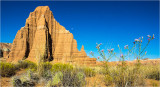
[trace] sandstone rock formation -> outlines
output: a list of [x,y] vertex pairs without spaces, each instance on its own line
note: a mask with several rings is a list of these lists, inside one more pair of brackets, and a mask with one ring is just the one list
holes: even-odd
[[11,49],[12,45],[12,43],[0,43],[0,47],[1,49],[8,48],[6,49]]
[[12,44],[10,43],[0,43],[0,57],[8,58],[8,55],[10,51]]
[[84,49],[84,47],[83,45],[80,52],[77,48],[77,43],[75,39],[73,38],[73,34],[71,33],[67,30],[54,19],[53,14],[50,10],[48,6],[39,6],[33,11],[35,12],[31,12],[29,16],[26,20],[26,23],[24,27],[23,27],[18,31],[16,36],[13,42],[13,45],[10,52],[9,57],[7,61],[14,62],[16,62],[25,58],[28,60],[35,62],[37,62],[41,59],[44,59],[45,61],[60,62],[74,62],[81,61],[80,64],[86,64],[84,63],[91,64],[91,65],[96,63],[96,59],[94,58],[89,58],[86,53]]

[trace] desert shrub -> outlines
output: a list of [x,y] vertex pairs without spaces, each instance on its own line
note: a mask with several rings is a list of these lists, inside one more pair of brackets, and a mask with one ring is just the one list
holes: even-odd
[[152,87],[159,87],[160,85],[160,83],[158,81],[154,80],[150,80],[150,83]]
[[12,85],[15,87],[26,87],[35,86],[36,82],[37,84],[39,79],[38,76],[38,75],[34,73],[30,70],[28,70],[25,74],[20,76],[16,76],[12,78]]
[[15,87],[21,87],[22,85],[22,84],[21,80],[17,77],[12,77],[12,81],[10,82],[12,82],[12,86]]
[[48,81],[48,80],[52,79],[52,74],[51,70],[53,65],[52,64],[48,62],[41,63],[41,67],[40,65],[41,69],[40,73],[41,71],[40,76],[41,76]]
[[139,68],[139,70],[135,67],[125,67],[117,66],[114,70],[110,70],[110,74],[113,79],[113,83],[117,86],[119,87],[120,85],[120,87],[131,86],[144,86],[145,85],[144,81],[145,83],[144,79],[145,81],[145,75],[143,75],[144,71],[143,73]]
[[51,70],[53,65],[49,62],[44,62],[43,65],[44,66],[44,70]]
[[[73,70],[73,66],[69,64],[67,64],[57,63],[52,65],[52,64],[48,62],[43,62],[45,63],[42,63],[38,66],[41,68],[40,71],[39,75],[48,81],[48,85],[50,82],[50,85],[54,85],[53,84],[52,80],[51,83],[49,80],[53,79],[53,76],[57,74],[56,73],[60,72],[65,73],[74,71]],[[37,72],[39,72],[38,70]]]
[[22,60],[17,62],[19,63],[16,65],[17,70],[18,68],[21,69],[19,68],[26,69],[26,68],[35,69],[36,71],[37,67],[36,63],[31,62],[31,61],[26,60]]
[[53,79],[48,81],[47,86],[47,87],[56,86],[62,86],[62,82],[63,74],[62,72],[57,72],[53,77]]
[[22,83],[21,79],[17,78],[14,78],[13,77],[12,82],[13,87],[30,87],[35,86],[35,83],[29,80],[27,80],[23,82]]
[[57,63],[53,65],[51,71],[54,73],[61,71],[61,72],[65,72],[72,71],[73,70],[73,66],[69,64],[68,64]]
[[[49,80],[47,84],[47,85],[58,86],[65,86],[63,87],[70,86],[74,86],[72,87],[77,86],[75,87],[79,86],[78,87],[83,85],[84,87],[85,83],[85,76],[84,72],[80,72],[79,69],[73,67],[72,65],[68,64],[57,63],[53,65],[51,70],[53,75],[52,76],[52,80]],[[52,81],[55,80],[57,81]]]
[[110,67],[113,67],[111,66],[109,66],[107,62],[102,64],[104,65],[100,68],[99,73],[100,74],[105,75],[109,74],[110,71],[109,70]]
[[160,72],[158,71],[152,71],[151,73],[147,74],[147,78],[151,79],[160,80]]
[[61,80],[62,82],[63,77],[63,73],[62,72],[58,72],[54,75],[53,80],[53,85],[57,85],[60,84]]
[[96,72],[92,69],[88,67],[83,67],[85,68],[81,68],[84,73],[86,77],[91,77],[96,75]]
[[[146,78],[148,78],[148,79],[160,80],[160,67],[159,66],[146,66],[147,67],[147,69],[145,68],[147,70],[146,72]],[[147,69],[148,69],[148,70]]]
[[49,87],[53,86],[51,87],[58,87],[56,86],[60,87],[58,86],[71,87],[69,86],[74,87],[80,87],[85,85],[85,76],[83,72],[80,72],[75,69],[71,71],[63,72],[59,71],[55,73],[52,75],[52,79],[48,80],[47,84],[45,84]]
[[75,71],[69,72],[71,71],[63,73],[63,77],[62,84],[64,87],[69,86],[76,87],[80,87],[84,86],[86,82],[85,81],[85,76],[83,72],[78,72],[77,70],[73,70]]
[[42,72],[40,76],[41,77],[45,79],[47,81],[51,80],[53,75],[53,73],[49,70],[45,70],[47,71]]
[[8,77],[14,75],[16,70],[14,65],[10,63],[2,62],[0,62],[0,67],[1,73],[0,71],[1,76],[6,77]]
[[127,69],[128,77],[127,78],[128,82],[127,82],[129,86],[145,86],[145,74],[143,73],[145,73],[143,69],[142,70],[140,66],[140,68],[136,68],[138,67],[136,66],[132,67],[129,67],[128,71]]
[[107,74],[106,76],[105,74],[104,81],[106,86],[109,86],[113,84],[113,78],[111,76]]
[[52,74],[51,70],[53,65],[49,62],[42,62],[40,63],[39,63],[37,71],[40,77],[42,77],[46,80],[48,81],[49,80],[52,78]]

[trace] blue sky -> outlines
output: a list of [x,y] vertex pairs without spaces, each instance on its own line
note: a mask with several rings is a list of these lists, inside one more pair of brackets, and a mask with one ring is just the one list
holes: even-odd
[[114,1],[115,2],[107,1],[103,1],[99,2],[95,1],[87,2],[74,2],[70,1],[66,2],[61,1],[57,2],[42,2],[38,1],[34,2],[33,1],[29,2],[30,1],[24,2],[26,1],[20,2],[16,1],[12,2],[6,1],[8,2],[1,2],[1,42],[3,42],[12,43],[18,30],[25,25],[25,22],[28,17],[30,12],[33,12],[36,7],[39,6],[49,6],[56,20],[74,35],[74,37],[77,41],[78,45],[78,49],[81,49],[82,43],[89,57],[89,53],[90,51],[94,51],[96,56],[98,56],[96,49],[96,43],[103,43],[103,44],[102,48],[106,50],[109,49],[114,48],[116,53],[119,53],[117,45],[119,44],[122,49],[127,43],[130,47],[135,38],[139,38],[141,36],[145,37],[144,38],[144,42],[147,42],[147,37],[148,33],[150,35],[155,34],[155,38],[150,44],[147,49],[147,54],[145,57],[153,58],[152,59],[160,57],[159,54],[159,3],[155,1],[151,2],[152,1],[142,1],[144,2],[138,1],[139,2],[133,1],[120,1],[122,2]]

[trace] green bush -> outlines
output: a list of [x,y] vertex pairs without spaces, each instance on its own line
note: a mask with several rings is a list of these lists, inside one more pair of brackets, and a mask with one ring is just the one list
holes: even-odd
[[14,65],[10,63],[2,62],[0,62],[0,67],[1,73],[0,71],[1,76],[6,77],[8,77],[14,75],[16,70]]
[[73,71],[63,72],[62,86],[63,85],[65,87],[71,86],[74,87],[82,87],[86,84],[85,77],[84,73],[82,72],[77,71],[79,70],[74,69]]
[[51,87],[54,86],[52,87],[57,86],[62,86],[62,82],[63,74],[62,72],[58,72],[53,76],[52,80],[49,80],[47,84],[47,87]]
[[82,70],[86,76],[87,77],[91,77],[96,75],[96,72],[92,69],[88,67],[84,67],[86,68],[82,68]]
[[[57,63],[53,65],[51,71],[53,72],[53,76],[52,79],[53,77],[54,79],[58,72],[61,72],[63,77],[62,78],[60,82],[58,79],[58,83],[55,83],[57,84],[53,86],[64,86],[65,87],[70,86],[75,87],[73,86],[78,87],[84,86],[86,82],[85,81],[85,77],[84,72],[78,72],[80,71],[72,66],[73,65],[67,64]],[[48,83],[49,86],[49,84],[53,84],[52,80],[51,82],[50,80]]]
[[72,71],[73,70],[73,66],[69,64],[68,64],[57,63],[53,65],[51,71],[54,73],[61,71],[61,72],[65,72]]
[[75,69],[71,70],[73,71],[62,72],[60,71],[56,72],[53,76],[52,74],[52,79],[48,80],[47,85],[46,83],[47,87],[62,87],[60,86],[65,87],[80,87],[84,86],[86,82],[85,81],[85,76],[83,72],[80,72]]
[[41,76],[47,80],[52,79],[52,74],[51,70],[53,65],[51,63],[47,62],[44,62],[42,63],[37,67],[41,68],[39,70],[41,71],[38,71],[40,75]]
[[23,69],[30,68],[31,69],[35,69],[36,71],[37,67],[36,63],[31,62],[31,61],[26,60],[22,60],[17,62],[19,63],[17,64],[16,65],[17,70],[18,69],[22,68]]
[[52,64],[48,62],[46,62],[39,64],[38,68],[39,67],[40,68],[39,71],[37,71],[41,77],[42,75],[42,77],[47,80],[51,80],[53,78],[53,74],[54,75],[58,72],[62,72],[63,73],[68,72],[72,72],[73,70],[73,66],[69,64],[67,64],[57,63],[52,65]]
[[105,75],[104,80],[106,86],[111,86],[113,83],[113,78],[109,75]]
[[39,79],[37,75],[37,74],[34,73],[30,70],[29,69],[26,73],[20,76],[16,76],[12,77],[12,82],[11,80],[13,87],[31,87],[35,86],[36,82],[37,84]]
[[53,65],[49,62],[46,62],[42,63],[42,64],[44,68],[44,70],[51,70]]

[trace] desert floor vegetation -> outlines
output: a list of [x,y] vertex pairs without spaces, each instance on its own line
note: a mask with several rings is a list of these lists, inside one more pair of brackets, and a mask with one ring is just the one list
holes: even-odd
[[[148,41],[147,45],[143,48],[141,48],[142,42],[143,37],[139,38],[140,39],[135,39],[135,43],[134,41],[133,46],[130,50],[128,45],[127,44],[124,48],[128,50],[127,54],[126,55],[124,54],[118,44],[118,48],[120,49],[120,53],[119,57],[115,53],[113,48],[109,50],[108,51],[108,55],[105,54],[103,48],[101,51],[100,46],[103,44],[97,44],[97,48],[100,55],[101,56],[96,59],[102,58],[103,60],[102,65],[91,66],[81,65],[76,65],[68,63],[55,63],[45,62],[41,61],[37,64],[26,60],[22,60],[15,64],[4,62],[0,62],[0,67],[1,71],[0,74],[2,78],[1,79],[1,86],[7,86],[4,84],[7,84],[4,79],[8,78],[7,80],[10,85],[8,86],[19,87],[28,87],[35,86],[40,87],[38,86],[45,87],[105,87],[109,86],[114,87],[125,87],[142,86],[146,87],[147,86],[151,86],[155,87],[156,86],[160,86],[160,67],[159,62],[155,64],[143,64],[141,63],[143,58],[146,53],[144,50],[148,45],[150,41],[154,39],[154,34],[153,37],[149,36],[148,37]],[[126,60],[130,54],[133,54],[136,58],[136,62],[132,64],[128,64],[129,61]],[[119,62],[116,63],[111,65],[109,61],[109,60],[114,57],[115,57],[119,59]],[[94,56],[93,52],[90,53]],[[138,48],[135,47],[138,45]],[[17,73],[21,72],[21,74]]]
[[[86,66],[75,66],[71,64],[67,64],[59,63],[52,64],[48,62],[44,62],[42,66],[43,66],[43,70],[39,71],[36,69],[37,65],[33,63],[28,63],[28,65],[26,65],[31,67],[22,66],[17,68],[18,65],[4,62],[1,62],[1,81],[3,81],[3,79],[10,78],[10,86],[18,87],[21,86],[25,86],[29,87],[32,86],[44,86],[49,87],[56,86],[60,86],[67,87],[65,86],[78,87],[83,87],[112,86],[124,87],[137,86],[151,86],[155,87],[156,86],[158,87],[160,82],[160,78],[159,74],[160,72],[160,68],[159,64],[155,65],[141,65],[138,69],[136,64],[134,65],[125,65],[125,67],[122,67],[122,65],[115,65],[117,66],[108,65],[107,68],[108,69],[106,72],[106,66],[98,66],[94,67]],[[18,75],[15,73],[22,71],[23,69],[23,73]],[[1,85],[3,86],[3,82]]]

